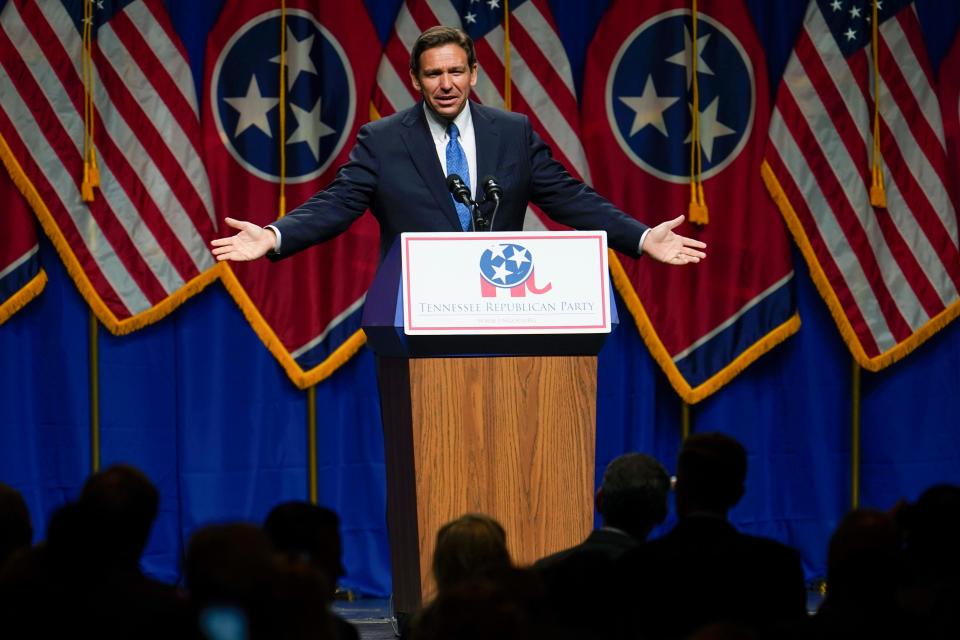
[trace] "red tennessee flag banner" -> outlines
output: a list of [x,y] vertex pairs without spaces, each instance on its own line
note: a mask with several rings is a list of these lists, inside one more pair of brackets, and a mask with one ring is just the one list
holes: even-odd
[[0,241],[0,324],[4,323],[14,313],[38,295],[44,288],[47,278],[40,265],[34,216],[22,195],[18,192],[9,175],[0,170],[0,201],[4,209],[3,222],[4,229]]
[[85,299],[110,332],[122,334],[156,321],[218,276],[209,246],[215,226],[213,204],[202,158],[197,99],[185,53],[160,0],[117,0],[107,3],[8,0],[0,12],[0,157],[39,219]]
[[[798,330],[789,245],[785,229],[758,175],[770,104],[763,53],[743,2],[724,0],[699,2],[695,26],[689,1],[671,0],[638,3],[630,0],[616,0],[605,15],[590,47],[584,87],[583,136],[596,190],[650,225],[691,210],[691,175],[699,174],[708,215],[705,224],[684,223],[677,231],[708,243],[708,259],[700,264],[679,269],[644,258],[634,260],[617,255],[610,261],[614,280],[652,354],[681,398],[692,404],[708,396],[775,345]],[[694,90],[698,97],[698,136],[694,136]],[[699,164],[691,154],[691,145],[698,140]]]
[[[282,178],[286,210],[296,207],[331,181],[352,147],[359,126],[365,122],[379,54],[377,35],[361,0],[332,3],[287,0],[284,11],[275,0],[228,1],[208,39],[203,122],[207,162],[218,214],[266,225],[279,217]],[[359,325],[362,303],[378,261],[379,237],[376,223],[368,213],[337,238],[274,264],[266,260],[226,265],[221,277],[257,333],[297,386],[305,388],[327,377],[365,343]],[[286,73],[281,93],[281,37],[284,44]]]
[[[386,116],[413,105],[419,98],[409,79],[410,51],[418,35],[427,28],[439,24],[463,28],[473,39],[479,64],[478,82],[471,95],[484,105],[504,108],[527,115],[538,134],[550,145],[554,155],[572,175],[590,183],[589,169],[579,135],[579,118],[576,93],[569,61],[559,35],[547,0],[510,0],[508,16],[503,2],[486,0],[482,2],[462,0],[405,0],[401,7],[378,68],[371,112],[373,118]],[[525,229],[562,228],[543,216],[526,215]]]
[[919,21],[912,1],[886,0],[881,3],[811,0],[777,95],[763,170],[765,179],[855,360],[867,370],[877,371],[903,357],[960,313],[960,258],[956,209],[951,197],[943,125]]

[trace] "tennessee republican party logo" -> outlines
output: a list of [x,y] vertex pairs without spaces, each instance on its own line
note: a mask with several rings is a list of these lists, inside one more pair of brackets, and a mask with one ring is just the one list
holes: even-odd
[[552,283],[548,282],[540,288],[535,284],[533,255],[530,250],[519,244],[506,243],[491,246],[482,253],[479,261],[481,296],[486,297],[496,297],[498,290],[505,289],[510,291],[511,297],[524,297],[528,291],[532,294],[539,295],[549,292],[552,288]]
[[213,70],[210,91],[218,135],[229,152],[247,171],[265,180],[280,182],[280,110],[285,107],[285,128],[283,144],[286,158],[285,179],[290,183],[303,183],[323,175],[343,147],[352,128],[357,97],[351,64],[343,48],[331,32],[306,11],[287,9],[285,59],[286,69],[285,106],[280,106],[280,48],[281,14],[279,10],[264,13],[251,19],[236,31],[223,48]]
[[756,104],[753,66],[742,44],[728,28],[705,13],[698,13],[696,42],[692,41],[690,10],[678,9],[655,15],[637,27],[625,40],[614,58],[606,83],[605,100],[609,124],[621,149],[641,169],[665,181],[682,184],[689,182],[691,173],[692,105],[693,60],[695,55],[699,100],[699,125],[703,178],[707,179],[720,172],[737,158],[750,137]]

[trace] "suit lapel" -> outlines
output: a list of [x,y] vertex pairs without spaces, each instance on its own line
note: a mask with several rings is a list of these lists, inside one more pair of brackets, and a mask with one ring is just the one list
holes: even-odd
[[[496,175],[497,171],[496,165],[500,140],[499,132],[494,126],[494,112],[490,109],[475,104],[471,104],[477,156],[477,183],[481,182],[486,175]],[[483,193],[478,184],[474,186],[475,199]]]
[[422,103],[419,103],[409,110],[404,118],[403,122],[406,128],[403,134],[403,139],[415,167],[437,202],[439,208],[452,226],[452,230],[461,230],[461,225],[451,196],[446,187],[442,169],[433,139],[426,121]]

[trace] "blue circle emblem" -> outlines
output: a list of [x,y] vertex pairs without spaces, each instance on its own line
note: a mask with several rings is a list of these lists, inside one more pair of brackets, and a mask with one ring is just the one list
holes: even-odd
[[693,56],[696,54],[702,177],[706,179],[720,172],[736,158],[744,147],[752,129],[755,107],[755,87],[753,67],[741,43],[724,25],[705,14],[699,14],[696,43],[692,42],[692,21],[689,10],[679,9],[656,15],[637,27],[623,43],[614,59],[607,81],[605,96],[608,120],[621,149],[639,167],[658,178],[675,183],[686,183],[690,180],[691,169]]
[[[356,97],[355,84],[349,60],[337,39],[307,11],[288,9],[286,20],[286,101],[284,145],[286,160],[286,180],[291,183],[301,183],[317,178],[327,170],[345,144],[355,119]],[[221,139],[234,158],[249,171],[262,179],[278,182],[280,170],[280,45],[281,15],[276,10],[255,17],[242,26],[225,45],[215,65],[211,82],[214,118]]]
[[533,257],[529,250],[520,245],[508,243],[494,245],[485,250],[481,256],[479,263],[481,275],[488,283],[501,288],[512,288],[526,281],[533,271]]

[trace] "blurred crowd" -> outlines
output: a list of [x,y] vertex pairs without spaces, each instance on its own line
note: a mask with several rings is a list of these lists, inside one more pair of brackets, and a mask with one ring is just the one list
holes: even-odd
[[[746,490],[747,454],[739,442],[718,432],[690,435],[679,452],[674,480],[659,461],[640,452],[619,456],[607,467],[595,502],[603,524],[579,544],[521,568],[511,558],[504,528],[491,516],[471,512],[443,526],[437,534],[432,570],[438,592],[401,632],[412,640],[483,639],[709,639],[960,638],[960,486],[940,485],[929,488],[914,503],[898,505],[889,512],[867,509],[852,510],[841,520],[829,542],[825,598],[810,612],[799,552],[780,542],[739,532],[727,518]],[[0,637],[199,638],[357,639],[358,631],[331,610],[337,583],[343,576],[338,516],[331,510],[299,501],[276,505],[261,526],[240,523],[205,526],[194,533],[185,548],[182,585],[168,585],[144,575],[139,563],[160,504],[157,489],[143,473],[129,465],[115,465],[88,478],[77,500],[58,509],[48,523],[46,539],[33,547],[30,515],[20,493],[0,484]],[[677,523],[664,535],[648,540],[652,531],[666,519],[671,491]]]

